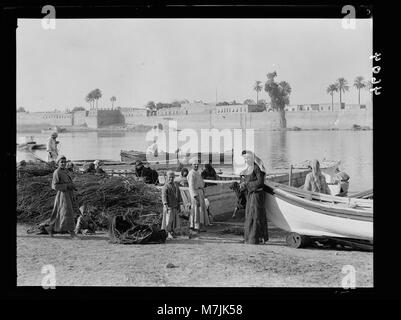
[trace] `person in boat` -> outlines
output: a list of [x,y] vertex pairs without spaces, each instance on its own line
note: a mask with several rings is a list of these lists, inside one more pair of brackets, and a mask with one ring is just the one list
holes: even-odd
[[89,174],[93,174],[96,173],[95,164],[93,163],[89,163],[84,170],[83,173]]
[[58,136],[57,132],[53,132],[49,138],[48,139],[46,147],[46,150],[48,154],[48,162],[55,161],[57,160],[58,154],[58,150],[57,146],[59,143],[60,142],[56,140]]
[[94,165],[95,173],[98,174],[106,174],[106,172],[101,168],[102,166],[102,162],[98,160],[96,160],[94,161]]
[[350,176],[346,173],[342,171],[337,167],[336,169],[335,182],[336,183],[340,185],[340,190],[339,194],[336,195],[338,196],[347,196],[348,191],[349,187],[349,182]]
[[70,161],[68,161],[66,165],[66,170],[70,173],[74,173],[75,171],[74,163]]
[[46,230],[52,238],[54,232],[69,232],[72,238],[77,237],[74,231],[75,227],[75,222],[76,210],[74,192],[76,189],[74,184],[66,169],[66,156],[60,155],[57,159],[56,163],[59,167],[53,172],[52,189],[58,191],[55,197],[53,210],[49,221],[49,225]]
[[265,243],[268,239],[268,227],[265,206],[265,197],[264,184],[266,171],[263,162],[259,157],[255,156],[253,152],[245,150],[242,153],[247,167],[241,171],[240,175],[244,176],[244,180],[240,184],[240,191],[246,190],[246,203],[245,212],[244,235],[244,243],[253,244]]
[[178,182],[180,186],[184,187],[188,187],[188,182],[187,178],[189,171],[187,168],[182,168],[181,172],[180,179]]
[[145,183],[152,184],[157,184],[158,182],[158,175],[157,171],[152,169],[148,167],[145,167],[142,161],[138,160],[137,160],[135,164],[135,171],[136,175],[138,178],[142,178]]
[[167,172],[167,180],[165,184],[162,189],[163,216],[161,229],[166,230],[168,235],[167,239],[172,239],[175,237],[174,233],[174,229],[179,227],[179,214],[181,206],[183,203],[178,183],[174,181],[175,177],[175,173],[171,170]]
[[203,179],[212,180],[217,180],[217,174],[215,170],[212,166],[211,161],[209,163],[205,164],[205,167],[201,174],[201,175]]
[[193,157],[190,161],[192,168],[189,172],[187,177],[190,197],[191,199],[190,228],[190,229],[197,233],[206,231],[206,226],[209,226],[210,224],[205,201],[204,190],[204,182],[202,177],[198,170],[199,168],[199,161],[197,157]]
[[321,193],[330,195],[331,193],[326,181],[325,177],[322,173],[320,169],[320,164],[318,160],[314,159],[311,163],[311,172],[307,174],[305,179],[304,190],[309,191]]

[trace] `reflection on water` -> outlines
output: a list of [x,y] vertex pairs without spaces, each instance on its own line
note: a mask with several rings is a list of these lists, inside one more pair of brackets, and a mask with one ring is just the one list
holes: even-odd
[[[373,187],[373,131],[293,131],[285,132],[256,130],[254,140],[255,152],[264,162],[267,169],[287,167],[292,164],[315,158],[322,159],[341,160],[340,168],[347,172],[351,176],[350,185],[350,191],[359,191]],[[145,140],[146,132],[72,132],[59,134],[60,148],[61,153],[73,160],[94,159],[120,160],[120,150],[134,150],[145,151],[150,143]],[[49,134],[35,133],[17,133],[17,137],[33,135],[37,143],[46,143]],[[35,159],[27,152],[17,152],[17,161],[24,159],[31,160]],[[39,150],[34,153],[43,159],[47,158],[46,151]]]

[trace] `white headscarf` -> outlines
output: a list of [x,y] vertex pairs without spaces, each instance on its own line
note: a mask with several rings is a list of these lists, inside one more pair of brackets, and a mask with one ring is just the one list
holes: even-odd
[[255,162],[263,173],[266,173],[266,170],[263,161],[251,151],[246,151],[246,154],[250,155],[253,159],[253,163],[251,165],[247,164],[247,167],[239,173],[241,174],[239,175],[248,175],[252,173],[254,169]]
[[189,160],[189,164],[191,164],[191,165],[195,163],[198,163],[199,165],[199,161],[198,157],[194,157]]
[[63,155],[59,155],[56,160],[56,164],[58,165],[58,164],[61,159],[65,159],[66,161],[66,157]]

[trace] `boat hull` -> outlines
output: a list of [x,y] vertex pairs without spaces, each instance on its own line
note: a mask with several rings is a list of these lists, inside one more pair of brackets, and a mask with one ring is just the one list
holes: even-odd
[[[206,183],[215,185],[208,185],[205,189],[205,196],[209,201],[210,205],[209,206],[210,211],[214,216],[223,215],[228,213],[232,213],[237,204],[237,199],[234,191],[229,188],[233,181],[239,181],[239,177],[232,176],[226,180],[220,180],[216,181],[210,180],[205,180]],[[295,187],[300,187],[304,184],[306,176],[310,171],[308,170],[299,170],[292,174],[291,184]],[[288,184],[289,182],[289,175],[286,173],[279,173],[275,174],[271,174],[266,177],[266,181],[270,181],[279,183]],[[187,197],[189,197],[189,191],[185,188],[181,188],[183,191],[188,193]]]
[[302,235],[313,236],[333,237],[353,239],[359,239],[373,241],[373,212],[363,210],[347,209],[341,208],[330,211],[327,205],[321,205],[314,201],[310,201],[310,206],[305,205],[308,201],[303,198],[300,204],[296,201],[292,201],[284,196],[275,193],[273,188],[273,192],[266,192],[266,198],[265,202],[266,214],[269,221],[279,228],[289,232],[294,232]]
[[[222,166],[227,166],[232,167],[233,163],[232,152],[218,153],[197,153],[182,155],[175,153],[164,153],[160,152],[157,157],[150,161],[148,160],[145,152],[142,152],[133,150],[129,151],[121,150],[120,155],[122,162],[132,163],[138,160],[149,163],[149,165],[157,169],[158,166],[161,166],[171,168],[176,168],[181,163],[184,165],[189,165],[189,160],[193,157],[198,157],[201,163],[205,163],[211,161],[213,165]],[[157,160],[158,157],[161,160]]]

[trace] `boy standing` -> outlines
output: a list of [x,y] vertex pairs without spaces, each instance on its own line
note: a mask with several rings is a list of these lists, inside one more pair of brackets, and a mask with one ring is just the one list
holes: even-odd
[[165,230],[168,234],[167,239],[174,239],[173,230],[179,226],[179,220],[178,213],[180,209],[181,204],[183,203],[180,191],[179,186],[174,180],[175,179],[175,175],[173,171],[167,171],[167,180],[165,184],[162,189],[163,215],[162,224],[161,228]]

